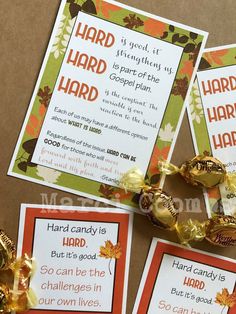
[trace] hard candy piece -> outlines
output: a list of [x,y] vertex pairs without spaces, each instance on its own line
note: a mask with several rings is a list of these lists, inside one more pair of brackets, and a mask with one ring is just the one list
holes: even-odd
[[14,262],[16,255],[16,249],[14,243],[10,238],[4,231],[0,229],[0,270],[4,270],[8,269],[10,265]]
[[176,231],[181,242],[183,244],[188,246],[190,241],[201,241],[205,238],[206,234],[206,222],[200,222],[196,220],[189,219],[188,221],[182,222],[176,224]]
[[223,247],[227,247],[236,246],[236,218],[231,216],[226,216],[220,215],[222,216],[217,216],[209,220],[206,231],[206,240],[207,240],[213,244]]
[[178,209],[176,209],[175,205],[171,196],[168,195],[159,188],[149,186],[151,187],[146,187],[142,190],[139,203],[141,211],[147,215],[154,225],[161,228],[168,229],[173,229],[177,221],[178,215]]
[[181,168],[180,172],[187,182],[193,185],[199,185],[207,188],[211,188],[216,186],[224,182],[226,178],[226,169],[223,163],[214,157],[201,155],[195,157],[191,160],[186,162]]

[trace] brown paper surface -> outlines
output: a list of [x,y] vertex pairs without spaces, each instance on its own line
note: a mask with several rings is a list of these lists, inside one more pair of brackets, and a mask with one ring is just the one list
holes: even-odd
[[[0,73],[1,77],[0,90],[0,115],[1,121],[0,144],[0,227],[6,230],[13,239],[17,240],[19,209],[21,203],[34,203],[39,204],[47,201],[61,205],[90,206],[97,205],[93,201],[84,199],[82,204],[81,198],[67,193],[11,177],[6,176],[10,161],[26,112],[55,20],[60,0],[16,0],[10,1],[0,0]],[[235,0],[152,0],[146,1],[129,0],[121,2],[135,7],[209,32],[207,47],[214,47],[220,45],[235,43],[236,15],[236,7]],[[134,225],[128,295],[127,313],[131,313],[151,240],[153,236],[177,242],[175,234],[159,230],[151,225],[149,221],[143,216],[135,214]],[[178,175],[167,179],[165,188],[168,193],[179,199],[179,204],[184,208],[180,219],[190,218],[206,219],[206,214],[201,190],[190,187]],[[187,117],[185,116],[174,152],[172,161],[177,164],[181,164],[185,160],[194,156],[193,146]],[[211,245],[205,242],[193,244],[197,248],[236,259],[236,252],[235,248],[222,249]],[[200,198],[202,211],[194,214],[188,210],[188,199]]]

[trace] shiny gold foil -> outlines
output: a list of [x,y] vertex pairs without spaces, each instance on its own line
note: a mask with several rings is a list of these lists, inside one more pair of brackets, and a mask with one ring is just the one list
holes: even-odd
[[223,216],[217,216],[209,220],[207,225],[206,232],[206,240],[207,240],[213,244],[218,245],[216,246],[227,247],[236,246],[236,218],[231,216],[225,216],[221,215]]
[[[187,245],[193,241],[201,241],[205,239],[211,243],[223,247],[236,246],[236,218],[229,216],[218,216],[203,222],[190,219],[184,222],[178,222],[178,218],[179,212],[174,203],[172,197],[163,192],[159,187],[146,184],[142,173],[138,168],[134,168],[124,174],[120,182],[120,187],[138,193],[140,190],[139,206],[141,211],[146,214],[154,225],[161,228],[169,230],[175,230],[182,244]],[[194,185],[199,185],[210,188],[216,186],[225,181],[230,182],[233,188],[236,184],[234,174],[229,178],[224,165],[215,157],[205,156],[198,156],[187,162],[180,168],[165,161],[160,161],[159,166],[160,170],[167,175],[179,173],[190,183]]]
[[141,194],[139,203],[141,211],[147,214],[147,215],[153,224],[161,228],[168,229],[173,229],[177,221],[178,216],[178,212],[173,201],[172,197],[168,196],[167,194],[157,187],[151,187],[151,186],[143,189]]
[[145,179],[143,173],[136,167],[135,167],[131,169],[122,176],[119,182],[119,186],[126,191],[132,191],[130,192],[140,193],[142,188],[145,187]]
[[28,286],[28,279],[33,276],[34,273],[36,268],[35,262],[34,258],[30,258],[27,254],[24,254],[23,256],[17,259],[16,260],[11,266],[11,268],[13,272],[16,279],[18,279],[19,285],[21,288],[26,290]]
[[180,240],[181,244],[186,245],[188,246],[190,241],[201,241],[205,238],[206,234],[206,223],[204,222],[200,222],[196,220],[195,220],[190,219],[185,222],[177,223],[175,227],[176,229],[176,231]]
[[10,294],[8,302],[8,307],[9,307],[11,311],[18,312],[23,312],[37,305],[37,299],[32,289],[28,289],[30,290],[22,291],[12,291]]
[[226,178],[226,170],[224,165],[217,159],[213,157],[202,155],[204,156],[197,156],[191,160],[186,162],[181,168],[181,174],[185,179],[189,183],[193,185],[199,185],[207,188],[211,188],[216,186],[224,182]]
[[14,262],[16,255],[16,249],[14,244],[12,240],[8,237],[3,230],[0,230],[0,270],[4,270],[8,269],[10,265]]
[[204,222],[200,222],[196,220],[189,219],[188,221],[179,223],[177,221],[175,228],[181,243],[185,245],[189,245],[189,242],[196,241],[200,241],[204,239],[204,238],[211,243],[215,245],[223,247],[227,247],[236,246],[236,218],[231,216],[220,215],[222,216],[217,216],[210,219]]
[[2,284],[0,284],[0,313],[8,313],[11,311],[8,308],[9,292],[9,288],[6,286]]
[[36,297],[32,289],[28,289],[28,282],[29,278],[33,275],[35,268],[35,261],[26,254],[20,258],[16,259],[16,251],[15,246],[12,240],[7,236],[3,230],[0,230],[0,271],[11,270],[14,278],[17,279],[18,284],[18,288],[12,290],[6,285],[0,283],[0,313],[21,312],[25,311],[36,305]]
[[195,186],[200,186],[208,188],[214,187],[226,181],[227,177],[226,169],[223,163],[217,159],[213,157],[204,155],[199,155],[188,161],[187,161],[179,168],[163,160],[159,162],[158,166],[160,171],[165,174],[170,175],[180,173],[187,182]]
[[0,284],[0,313],[11,313],[12,311],[17,312],[23,312],[33,307],[37,304],[37,299],[32,289],[29,289],[25,291],[19,290],[10,290],[9,287],[3,284]]

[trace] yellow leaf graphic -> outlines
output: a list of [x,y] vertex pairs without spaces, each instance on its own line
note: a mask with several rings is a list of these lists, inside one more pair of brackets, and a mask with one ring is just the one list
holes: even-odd
[[[232,308],[236,303],[236,292],[232,292],[234,293],[230,294],[227,288],[223,288],[221,294],[219,291],[216,296],[215,303],[216,303],[224,307],[223,309],[226,307]],[[223,310],[222,311],[221,313],[223,313]]]
[[121,256],[122,255],[120,243],[118,242],[115,246],[110,240],[106,240],[108,241],[105,241],[105,246],[100,246],[100,254],[99,256],[106,259],[110,259],[109,264],[109,271],[111,275],[110,263],[111,264],[112,259],[119,259]]

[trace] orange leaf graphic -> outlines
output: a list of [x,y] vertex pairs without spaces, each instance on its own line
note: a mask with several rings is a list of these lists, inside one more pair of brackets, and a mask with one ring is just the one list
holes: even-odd
[[103,15],[105,18],[109,18],[110,17],[110,13],[116,11],[123,9],[117,6],[104,1],[102,1],[101,6],[101,11]]
[[27,124],[26,129],[27,134],[33,137],[37,137],[39,133],[41,126],[42,122],[42,120],[41,116],[40,119],[36,116],[33,114],[31,114],[29,118],[29,120]]
[[38,136],[37,135],[37,133],[34,128],[33,128],[28,124],[26,127],[26,133],[32,137]]
[[127,192],[123,190],[118,190],[120,191],[116,192],[115,197],[117,201],[120,200],[118,201],[129,199],[132,194],[132,192]]
[[185,74],[188,75],[189,79],[190,78],[193,72],[193,64],[192,60],[186,60],[188,61],[184,61],[184,65],[182,69],[180,71],[181,74]]
[[34,115],[32,113],[29,119],[29,120],[31,124],[34,128],[37,128],[39,123],[38,118]]
[[110,266],[111,266],[111,263],[112,259],[118,259],[120,258],[122,254],[120,245],[119,241],[115,246],[110,240],[106,240],[108,241],[105,241],[105,246],[100,246],[100,254],[99,256],[106,259],[110,259],[108,267],[110,275],[112,274]]
[[224,50],[214,51],[210,52],[210,55],[212,59],[215,63],[219,65],[223,65],[223,63],[221,59],[226,53],[227,55],[228,49],[222,49]]
[[121,250],[120,243],[118,243],[115,245],[114,246],[110,240],[109,240],[105,242],[105,246],[101,246],[100,249],[100,257],[106,258],[107,259],[111,258],[118,259],[121,257]]
[[153,36],[162,36],[167,26],[166,24],[160,21],[154,20],[156,19],[148,18],[144,23],[144,31]]
[[223,288],[221,293],[218,292],[216,296],[215,303],[216,303],[224,307],[227,307],[225,306],[232,308],[236,303],[236,291],[231,294],[229,292],[227,288]]
[[44,117],[46,112],[46,108],[44,104],[41,104],[39,108],[39,113],[41,117]]
[[218,65],[223,65],[223,61],[221,59],[226,53],[227,55],[228,49],[221,49],[223,50],[208,52],[209,53],[205,53],[205,57],[210,64],[214,63],[213,62]]

